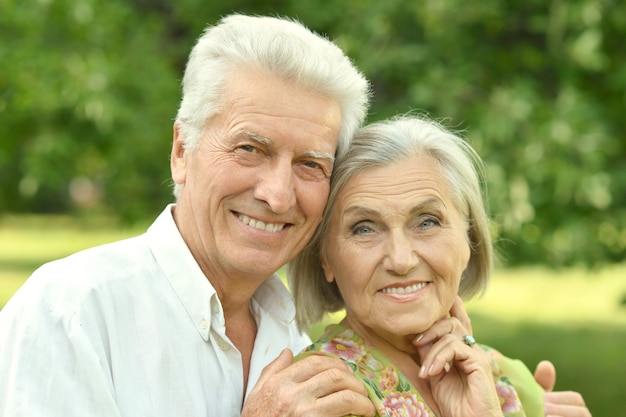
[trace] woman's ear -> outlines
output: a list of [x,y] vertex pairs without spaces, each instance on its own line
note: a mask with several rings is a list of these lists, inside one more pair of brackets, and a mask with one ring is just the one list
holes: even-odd
[[330,283],[334,282],[335,278],[334,274],[332,270],[328,264],[325,254],[321,254],[321,262],[325,277],[327,282]]

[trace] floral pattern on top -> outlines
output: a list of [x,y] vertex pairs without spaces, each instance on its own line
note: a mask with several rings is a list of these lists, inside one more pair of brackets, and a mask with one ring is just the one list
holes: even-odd
[[[377,410],[377,416],[384,417],[437,417],[417,390],[397,367],[380,351],[366,344],[364,340],[350,328],[340,324],[327,326],[326,332],[319,340],[302,352],[300,356],[305,356],[310,353],[319,352],[342,359],[364,383],[369,395]],[[496,388],[505,417],[526,417],[522,404],[514,387],[498,366],[496,362],[499,353],[491,348],[483,347],[489,352],[492,358],[492,367]]]

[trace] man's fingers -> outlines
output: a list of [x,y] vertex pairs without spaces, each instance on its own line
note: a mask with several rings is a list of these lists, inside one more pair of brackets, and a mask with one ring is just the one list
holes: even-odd
[[295,382],[302,382],[308,380],[313,377],[322,372],[331,369],[336,369],[352,375],[352,371],[340,359],[330,357],[323,355],[313,354],[294,363],[293,360],[293,353],[288,349],[284,349],[279,356],[267,365],[263,370],[256,385],[263,382],[279,372],[285,371],[285,374],[280,378],[292,380]]
[[549,392],[544,395],[544,406],[546,416],[581,417],[591,417],[591,413],[587,407],[581,394],[573,391],[561,391],[559,392]]
[[305,392],[314,398],[314,410],[321,415],[349,415],[372,416],[376,414],[375,408],[368,396],[367,391],[362,381],[357,378],[352,371],[342,360],[322,355],[313,354],[295,363],[292,367],[298,367],[297,372],[298,378],[305,387]]
[[268,413],[264,415],[299,416],[304,415],[328,417],[350,415],[360,415],[370,417],[375,415],[375,407],[369,399],[364,385],[341,359],[321,355],[313,354],[292,363],[292,351],[285,350],[263,370],[258,382],[247,399],[242,415],[248,416],[259,415],[259,410],[270,407],[275,414]]
[[339,416],[352,415],[366,417],[374,417],[376,414],[375,406],[367,396],[361,395],[349,390],[342,390],[317,399],[317,405],[314,409],[319,410],[319,415],[328,416],[335,415]]
[[298,373],[302,377],[301,381],[309,381],[310,385],[310,390],[319,396],[344,389],[355,389],[362,393],[366,393],[363,383],[359,381],[344,362],[336,358],[332,358],[324,356],[314,355],[302,360],[302,365],[307,364],[307,368]]
[[262,371],[259,377],[257,384],[261,385],[268,379],[275,374],[285,369],[292,364],[293,359],[293,355],[292,351],[288,349],[284,349],[279,355],[279,356],[267,365]]
[[539,363],[536,368],[534,375],[535,379],[543,389],[547,392],[551,392],[555,386],[556,378],[556,370],[554,366],[550,361],[544,360]]

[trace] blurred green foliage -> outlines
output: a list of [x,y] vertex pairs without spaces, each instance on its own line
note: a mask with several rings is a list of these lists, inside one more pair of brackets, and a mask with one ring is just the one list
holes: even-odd
[[375,1],[265,0],[200,1],[196,0],[0,0],[0,212],[110,213],[131,221],[154,217],[171,198],[168,160],[173,120],[179,100],[179,85],[187,54],[204,27],[230,12],[284,15],[298,18],[311,28],[334,38],[372,82],[375,97],[369,121],[409,111],[424,112],[463,132],[487,162],[489,199],[495,227],[507,264],[596,265],[626,259],[626,51],[621,43],[626,39],[626,10],[619,0],[543,0],[466,2],[458,0]]

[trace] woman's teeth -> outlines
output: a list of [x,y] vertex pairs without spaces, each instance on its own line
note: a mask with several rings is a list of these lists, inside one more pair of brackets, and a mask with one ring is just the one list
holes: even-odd
[[384,293],[399,294],[409,293],[414,292],[420,289],[425,287],[428,283],[424,282],[405,287],[391,287],[385,288],[381,291]]

